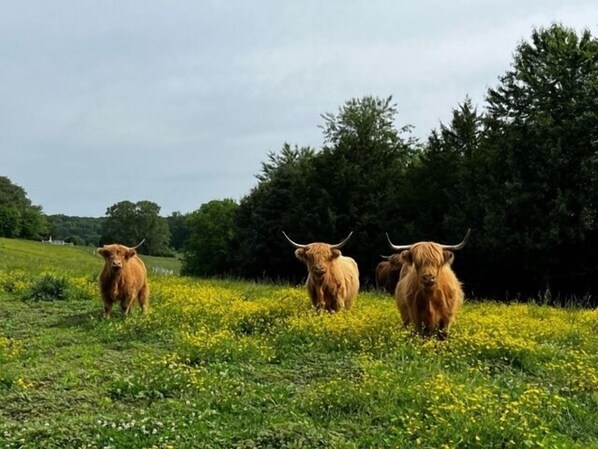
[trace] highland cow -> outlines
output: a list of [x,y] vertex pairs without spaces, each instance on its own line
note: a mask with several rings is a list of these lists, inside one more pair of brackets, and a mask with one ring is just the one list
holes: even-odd
[[112,307],[115,302],[119,302],[123,313],[127,316],[136,299],[144,313],[148,310],[149,290],[145,265],[137,255],[136,250],[144,241],[131,248],[118,244],[105,245],[98,249],[98,253],[103,256],[105,263],[99,279],[101,293],[103,301],[104,313],[106,319],[110,317]]
[[353,258],[342,255],[340,250],[350,239],[352,232],[341,242],[335,245],[318,242],[307,244],[299,244],[292,241],[283,231],[284,237],[296,248],[295,256],[307,265],[308,273],[306,287],[312,304],[316,309],[336,312],[342,309],[350,310],[356,298],[359,288],[359,274],[357,264]]
[[464,296],[461,284],[457,278],[451,267],[454,257],[453,251],[463,249],[469,237],[470,229],[462,242],[456,245],[444,245],[432,242],[420,242],[409,245],[394,245],[387,236],[391,248],[397,251],[401,251],[400,256],[403,266],[395,292],[396,303],[405,326],[412,324],[421,335],[427,336],[435,334],[439,339],[444,340],[448,335],[450,326],[463,302]]
[[397,284],[399,280],[402,263],[400,260],[400,254],[394,254],[390,256],[381,256],[386,259],[378,264],[375,271],[375,280],[377,289],[382,289],[391,295],[394,295]]

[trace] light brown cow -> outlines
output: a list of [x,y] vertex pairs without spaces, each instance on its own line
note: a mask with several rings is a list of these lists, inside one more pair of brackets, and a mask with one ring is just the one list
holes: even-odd
[[409,245],[394,245],[387,236],[391,248],[397,251],[401,251],[400,256],[403,266],[399,281],[396,287],[395,297],[404,325],[413,324],[418,332],[422,335],[430,335],[434,334],[443,341],[448,335],[450,326],[453,321],[458,310],[463,303],[464,295],[461,284],[457,278],[451,267],[454,257],[453,251],[463,248],[468,240],[470,229],[467,233],[462,242],[456,245],[444,245],[432,242],[420,242]]
[[118,244],[105,245],[98,249],[98,253],[103,256],[105,262],[99,280],[104,309],[104,317],[109,318],[113,304],[119,301],[125,316],[129,312],[136,299],[138,301],[143,313],[147,312],[149,296],[149,288],[147,282],[146,268],[143,262],[137,255],[136,250],[145,240],[145,239],[133,248]]
[[307,244],[299,244],[292,241],[283,230],[284,237],[296,248],[295,256],[307,265],[308,275],[306,285],[309,296],[313,305],[316,309],[336,312],[342,309],[351,309],[359,289],[359,274],[357,264],[353,258],[342,255],[340,250],[350,239],[352,232],[341,242],[335,245],[318,242]]
[[402,263],[400,259],[400,254],[394,254],[390,256],[381,256],[387,260],[385,260],[379,263],[376,268],[375,273],[376,289],[383,289],[391,295],[394,295],[397,284],[399,280]]

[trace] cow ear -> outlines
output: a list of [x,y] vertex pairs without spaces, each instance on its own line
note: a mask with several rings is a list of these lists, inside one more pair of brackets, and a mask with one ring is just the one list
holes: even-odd
[[295,250],[295,256],[299,259],[303,261],[305,260],[305,249],[303,248],[299,248]]
[[412,254],[410,250],[406,250],[400,253],[400,261],[403,263],[411,265],[413,262],[412,258]]
[[443,250],[444,258],[444,263],[447,264],[451,265],[453,263],[454,259],[454,255],[452,251]]
[[402,264],[401,257],[400,255],[395,254],[390,257],[389,257],[388,261],[390,265],[396,268],[400,268]]
[[108,255],[108,251],[104,248],[103,247],[101,248],[97,248],[97,252],[103,257],[106,257]]
[[135,249],[127,249],[126,254],[125,252],[125,257],[126,259],[130,259],[131,258],[137,254]]
[[341,255],[341,251],[337,249],[332,249],[332,259],[334,259],[340,256]]

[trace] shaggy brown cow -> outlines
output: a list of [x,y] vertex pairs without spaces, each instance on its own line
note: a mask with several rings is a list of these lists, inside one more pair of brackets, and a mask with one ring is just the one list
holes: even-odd
[[359,274],[357,264],[353,258],[342,256],[340,249],[347,243],[351,236],[352,232],[341,242],[335,245],[317,242],[304,245],[293,242],[283,231],[284,237],[296,248],[295,253],[296,257],[307,265],[308,275],[306,285],[311,302],[317,310],[338,311],[344,308],[349,310],[352,306],[359,289]]
[[400,260],[400,254],[394,254],[390,256],[381,256],[387,260],[378,263],[375,271],[376,289],[383,289],[390,294],[394,295],[397,284],[399,280],[402,263]]
[[104,316],[109,319],[113,303],[119,302],[125,315],[128,314],[135,300],[139,301],[143,314],[147,311],[149,295],[149,288],[147,283],[145,263],[137,256],[136,249],[146,240],[142,240],[139,244],[131,248],[118,244],[105,245],[98,249],[98,253],[103,256],[105,263],[99,280],[104,309]]
[[403,266],[398,284],[395,293],[395,299],[405,326],[412,323],[420,334],[425,335],[436,334],[439,339],[444,340],[448,335],[450,326],[458,310],[463,303],[464,295],[461,285],[451,267],[454,256],[453,251],[463,248],[468,240],[470,229],[462,242],[456,245],[443,245],[432,242],[420,242],[410,245],[394,245],[387,236],[391,248],[397,251],[401,251],[400,256]]

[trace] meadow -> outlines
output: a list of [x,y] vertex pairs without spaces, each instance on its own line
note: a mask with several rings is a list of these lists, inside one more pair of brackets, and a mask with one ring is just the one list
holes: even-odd
[[126,319],[116,312],[111,320],[102,320],[97,278],[103,262],[91,249],[53,246],[0,238],[0,448],[342,448],[598,448],[598,311],[572,307],[556,308],[538,304],[505,304],[468,298],[447,342],[423,339],[402,328],[392,297],[379,292],[360,292],[353,311],[330,314],[313,312],[303,287],[178,277],[176,260],[146,259],[150,272],[150,313],[142,316],[137,309]]

